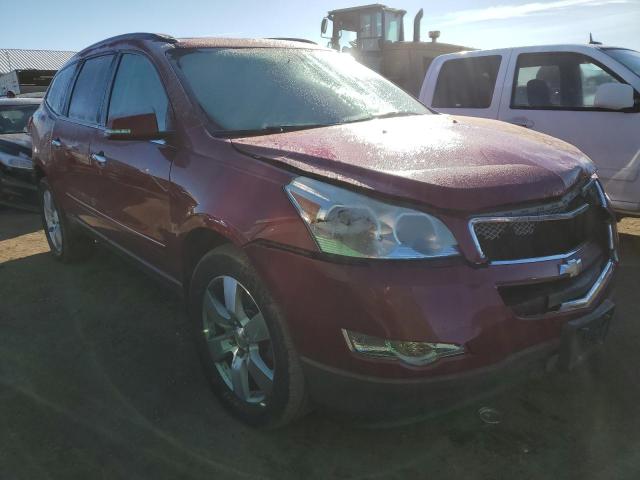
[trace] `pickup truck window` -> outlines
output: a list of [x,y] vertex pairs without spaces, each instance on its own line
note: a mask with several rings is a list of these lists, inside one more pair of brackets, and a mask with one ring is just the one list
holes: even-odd
[[581,54],[560,52],[536,53],[519,55],[512,95],[512,108],[537,109],[587,109],[594,108],[595,93],[599,86],[606,83],[619,83],[619,80],[590,58]]
[[492,56],[472,57],[468,58],[447,60],[442,65],[436,87],[432,104],[433,108],[490,108],[497,77],[501,61],[501,55]]
[[628,49],[608,48],[603,49],[604,52],[618,61],[635,73],[636,75],[640,76],[640,52]]

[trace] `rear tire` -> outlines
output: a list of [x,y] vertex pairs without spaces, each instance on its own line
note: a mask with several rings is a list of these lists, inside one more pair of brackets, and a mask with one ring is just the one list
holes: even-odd
[[46,177],[40,180],[39,187],[40,209],[43,227],[48,244],[54,257],[63,263],[70,263],[86,259],[92,252],[93,241],[87,237],[74,230],[67,219],[63,211],[56,202],[53,193]]
[[252,426],[264,428],[278,428],[290,422],[305,413],[306,398],[302,368],[282,315],[244,254],[229,244],[213,250],[203,257],[197,265],[191,280],[188,301],[189,316],[200,359],[211,388],[222,403],[235,417]]

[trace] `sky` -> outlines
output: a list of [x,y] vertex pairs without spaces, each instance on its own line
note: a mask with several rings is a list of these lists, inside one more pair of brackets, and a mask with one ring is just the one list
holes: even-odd
[[[344,0],[277,0],[272,1],[246,0],[111,0],[104,2],[85,0],[28,0],[28,16],[6,16],[0,29],[0,48],[18,48],[78,50],[99,40],[118,34],[137,31],[163,32],[177,37],[198,36],[260,37],[301,37],[324,43],[320,36],[320,22],[329,10],[374,2],[375,0],[350,1]],[[484,49],[516,46],[567,43],[586,43],[591,31],[595,39],[607,44],[640,50],[640,0],[459,0],[452,2],[425,0],[382,0],[389,6],[407,10],[405,21],[405,37],[411,40],[413,33],[413,16],[423,7],[422,33],[425,40],[429,30],[441,30],[440,41]],[[17,5],[22,1],[0,0],[0,4]],[[12,8],[1,8],[5,14]]]

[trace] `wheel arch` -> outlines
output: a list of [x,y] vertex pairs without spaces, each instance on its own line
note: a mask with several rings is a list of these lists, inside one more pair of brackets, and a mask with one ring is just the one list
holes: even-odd
[[211,228],[204,226],[198,226],[186,233],[182,242],[181,249],[182,270],[183,284],[186,293],[188,291],[191,277],[196,266],[201,259],[210,251],[223,245],[231,244],[238,246],[229,236]]

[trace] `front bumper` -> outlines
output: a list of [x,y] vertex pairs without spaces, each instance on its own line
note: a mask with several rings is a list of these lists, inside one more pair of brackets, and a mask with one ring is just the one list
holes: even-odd
[[38,211],[38,207],[39,203],[37,186],[34,181],[33,172],[29,170],[21,169],[12,169],[0,164],[0,203],[32,211]]
[[[303,361],[308,387],[312,400],[339,410],[353,412],[392,412],[451,405],[490,392],[523,376],[522,372],[537,363],[543,365],[550,357],[561,358],[565,367],[573,366],[578,355],[572,346],[562,348],[570,353],[571,362],[558,355],[563,344],[574,344],[564,340],[574,329],[566,326],[591,322],[613,308],[609,299],[610,287],[617,265],[615,259],[607,260],[607,251],[595,243],[585,244],[570,255],[527,263],[475,265],[458,258],[427,261],[361,261],[337,263],[321,257],[254,242],[245,249],[287,321],[294,342]],[[501,288],[558,281],[565,263],[578,259],[585,272],[601,269],[598,280],[587,293],[563,299],[559,309],[538,315],[519,316],[505,301]],[[349,350],[342,334],[343,329],[392,340],[405,340],[464,345],[466,354],[442,359],[432,364],[418,367],[395,360],[366,357]]]
[[595,328],[600,333],[606,334],[606,330],[599,329],[603,325],[607,325],[613,314],[614,304],[607,299],[591,313],[567,323],[560,338],[518,352],[495,364],[456,374],[423,379],[387,379],[355,374],[323,365],[306,358],[302,358],[307,390],[316,404],[334,411],[360,416],[386,417],[405,414],[418,414],[427,411],[431,413],[455,408],[491,395],[526,379],[531,372],[542,371],[552,365],[563,371],[572,370],[601,347],[603,336],[582,339],[582,334]]

